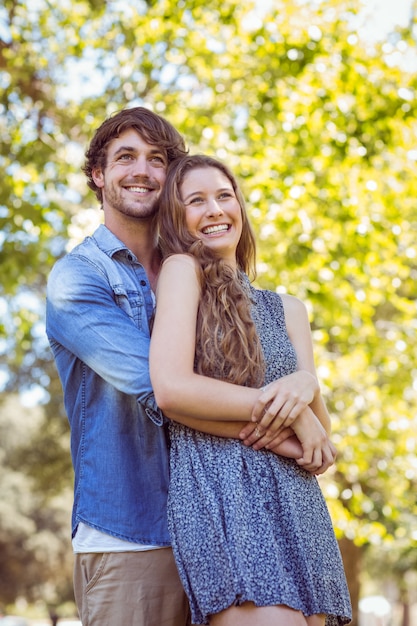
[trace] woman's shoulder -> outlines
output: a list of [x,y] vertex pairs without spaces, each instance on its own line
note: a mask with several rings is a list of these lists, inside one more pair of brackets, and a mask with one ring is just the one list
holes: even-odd
[[163,262],[158,279],[157,288],[157,297],[163,291],[170,291],[174,290],[177,293],[181,293],[184,297],[188,297],[188,293],[199,292],[200,285],[197,262],[193,256],[186,254],[173,254],[166,258]]
[[177,254],[173,254],[167,257],[163,262],[160,275],[168,275],[173,276],[177,275],[184,276],[198,276],[198,264],[196,259],[192,255],[184,253],[185,254],[179,253]]
[[302,311],[306,310],[306,307],[302,300],[295,296],[285,293],[286,294],[281,294],[281,298],[283,303],[284,309],[290,313],[298,313]]
[[298,297],[285,293],[279,293],[271,290],[252,287],[253,293],[256,300],[281,308],[285,311],[286,316],[301,314],[306,310],[306,306]]
[[186,254],[176,253],[178,254],[173,254],[167,257],[163,262],[163,266],[168,266],[168,265],[172,266],[174,264],[181,264],[181,265],[195,268],[197,266],[197,262],[195,258],[190,254]]

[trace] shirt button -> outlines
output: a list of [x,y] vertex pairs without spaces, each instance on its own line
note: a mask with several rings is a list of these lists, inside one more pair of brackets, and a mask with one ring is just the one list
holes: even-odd
[[147,284],[145,280],[143,278],[140,282],[141,286],[146,286]]

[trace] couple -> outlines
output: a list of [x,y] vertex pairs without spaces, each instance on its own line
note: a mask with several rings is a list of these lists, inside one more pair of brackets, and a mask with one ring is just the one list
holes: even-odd
[[98,128],[87,151],[84,171],[104,210],[104,225],[55,265],[48,281],[47,332],[63,386],[65,406],[71,426],[71,449],[75,475],[72,533],[75,556],[74,585],[77,605],[84,626],[184,626],[189,623],[189,606],[193,624],[230,625],[311,626],[348,624],[350,605],[341,561],[327,509],[314,474],[323,473],[334,461],[335,451],[328,437],[329,419],[316,379],[306,308],[295,298],[253,289],[247,277],[255,262],[255,244],[236,179],[224,165],[206,156],[188,156],[182,138],[166,120],[142,107],[119,111]]

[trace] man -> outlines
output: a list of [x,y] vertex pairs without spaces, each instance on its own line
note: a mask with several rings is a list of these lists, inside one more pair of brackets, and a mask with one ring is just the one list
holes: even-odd
[[138,107],[120,112],[105,121],[96,132],[87,152],[84,171],[104,210],[104,225],[55,265],[49,277],[47,295],[47,332],[63,387],[65,406],[71,428],[71,451],[75,474],[72,533],[75,556],[74,579],[75,596],[83,626],[185,626],[188,618],[188,606],[172,556],[166,521],[166,501],[168,485],[168,459],[166,435],[162,418],[153,400],[148,368],[149,322],[154,306],[153,293],[160,265],[160,257],[155,246],[152,222],[169,161],[186,153],[183,138],[166,120],[144,108]]

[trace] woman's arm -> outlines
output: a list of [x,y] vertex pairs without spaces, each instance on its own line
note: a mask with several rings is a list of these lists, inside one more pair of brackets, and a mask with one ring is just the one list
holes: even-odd
[[[157,403],[167,417],[180,421],[178,417],[220,421],[256,421],[253,417],[253,408],[260,397],[258,405],[262,411],[269,400],[269,396],[258,389],[236,385],[194,373],[195,332],[200,293],[200,289],[195,260],[189,255],[173,255],[164,262],[158,281],[156,314],[153,328],[150,351],[150,370],[152,383]],[[303,396],[306,376],[315,381],[307,372],[297,372],[291,376],[291,388],[300,390],[294,396]],[[306,407],[314,394],[310,389],[299,403],[299,411]],[[285,418],[279,415],[277,422],[270,426],[271,430],[277,432]],[[284,378],[277,382],[280,387],[285,385]]]
[[[194,373],[195,331],[198,307],[200,296],[200,288],[194,259],[187,255],[174,255],[164,262],[158,282],[157,295],[157,306],[151,341],[150,356],[150,368],[151,378],[157,403],[167,417],[196,429],[220,436],[238,438],[243,424],[251,420],[254,406],[260,395],[260,390],[235,385]],[[273,452],[299,459],[299,450],[293,445],[294,439],[286,443],[283,436],[280,442],[270,447]],[[294,380],[292,386],[304,387]],[[255,426],[253,422],[247,426],[252,430]],[[282,420],[274,427],[276,432]],[[302,406],[306,406],[305,400]]]
[[[315,369],[313,346],[311,331],[307,310],[303,302],[292,296],[285,295],[282,296],[288,333],[297,355],[298,369],[308,371],[317,381],[316,367]],[[331,433],[331,424],[330,417],[321,394],[318,384],[312,401],[308,404],[317,417],[328,435]]]
[[[283,294],[282,298],[288,335],[297,355],[298,372],[276,380],[266,386],[254,407],[253,417],[259,424],[263,431],[268,431],[278,415],[282,418],[282,428],[291,426],[308,405],[316,415],[327,433],[330,434],[330,418],[320,392],[314,362],[313,347],[310,326],[305,305],[297,298]],[[305,383],[294,387],[292,377],[298,376],[298,383],[300,383],[300,374]]]
[[[304,401],[310,393],[309,407],[303,406],[294,388],[289,384],[292,374],[269,384],[255,406],[254,414],[258,421],[258,428],[263,434],[262,438],[256,437],[255,433],[247,424],[239,435],[246,445],[251,445],[256,449],[267,448],[277,453],[284,439],[288,438],[288,431],[295,433],[304,453],[297,460],[304,468],[317,473],[323,473],[335,460],[336,450],[329,438],[331,428],[329,415],[319,389],[314,362],[313,347],[310,326],[305,305],[298,299],[288,295],[282,296],[288,334],[297,354],[298,367],[303,371],[306,385],[302,397]],[[284,419],[282,431],[277,433],[270,430],[269,423],[278,412],[282,412]],[[261,402],[266,400],[271,404],[262,412]]]
[[194,259],[187,255],[173,255],[164,262],[158,281],[156,314],[152,334],[150,352],[150,374],[157,404],[167,417],[181,421],[179,416],[201,420],[244,422],[250,421],[253,407],[260,393],[257,389],[235,385],[194,373],[195,333],[198,307],[200,296],[200,288]]

